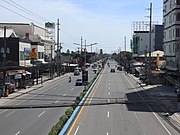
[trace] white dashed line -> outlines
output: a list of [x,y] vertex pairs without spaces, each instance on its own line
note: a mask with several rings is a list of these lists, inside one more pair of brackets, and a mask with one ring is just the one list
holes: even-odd
[[109,110],[107,113],[107,118],[111,117],[110,116]]
[[79,126],[78,126],[74,134],[75,135],[76,135],[79,129]]
[[2,111],[0,113],[1,114],[5,112],[9,110],[7,109]]
[[108,131],[106,134],[107,135],[109,135]]
[[72,88],[71,91],[75,89],[73,88]]
[[64,94],[63,97],[67,95],[68,94]]
[[58,100],[54,102],[54,103],[58,103]]
[[109,86],[109,91],[111,89]]
[[19,130],[15,135],[17,135],[21,132]]
[[5,117],[7,117],[14,113],[16,111],[12,111],[12,112],[4,116]]
[[37,116],[37,117],[41,117],[45,112],[44,110],[42,113]]
[[138,118],[135,112],[134,113],[134,114],[136,118],[137,120]]
[[110,103],[110,99],[108,99],[108,103]]
[[108,95],[110,95],[110,92],[108,92]]
[[95,94],[95,92],[94,92],[89,102],[89,104],[90,104]]

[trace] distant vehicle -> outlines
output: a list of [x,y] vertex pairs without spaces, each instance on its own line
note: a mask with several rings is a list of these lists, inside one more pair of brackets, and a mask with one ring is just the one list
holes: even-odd
[[95,68],[93,70],[95,74],[97,72],[97,68]]
[[80,73],[79,69],[75,69],[74,71],[74,75],[79,75]]
[[90,67],[90,65],[91,64],[87,63],[85,64],[86,68]]
[[74,71],[75,70],[79,70],[79,72],[81,72],[81,68],[79,67],[75,67]]
[[140,74],[139,77],[140,80],[146,80],[147,79],[145,74]]
[[118,65],[117,70],[122,71],[122,67],[120,65],[119,67]]
[[110,71],[111,73],[115,73],[115,69],[113,67]]
[[81,86],[83,84],[82,79],[77,79],[75,85],[77,86]]

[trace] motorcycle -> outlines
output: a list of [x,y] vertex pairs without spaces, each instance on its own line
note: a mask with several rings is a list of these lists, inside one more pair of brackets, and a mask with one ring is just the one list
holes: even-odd
[[69,81],[67,82],[71,82],[71,77],[69,77]]

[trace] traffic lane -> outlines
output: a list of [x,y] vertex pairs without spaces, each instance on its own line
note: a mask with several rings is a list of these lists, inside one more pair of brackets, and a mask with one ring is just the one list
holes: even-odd
[[[17,97],[13,99],[8,98],[10,99],[8,100],[4,103],[2,104],[5,105],[15,105],[20,103],[18,102],[24,102],[22,101],[17,99],[22,99],[20,98],[26,99],[30,99],[35,96],[38,95],[38,94],[43,92],[43,90],[52,89],[55,87],[57,86],[55,85],[59,85],[59,84],[55,84],[59,81],[61,81],[58,83],[60,83],[61,86],[62,84],[66,79],[67,78],[58,78],[60,79],[52,80],[51,80],[47,82],[43,83],[43,87],[36,89],[38,90],[34,90],[31,92],[29,92],[20,96],[21,97]],[[23,93],[20,91],[22,90],[15,92],[17,93]],[[32,87],[34,87],[33,85]]]
[[[0,126],[4,129],[6,129],[5,132],[5,134],[14,133],[10,131],[14,131],[18,130],[17,132],[17,134],[19,130],[20,128],[18,127],[28,126],[26,127],[30,126],[27,124],[26,125],[24,121],[26,118],[26,122],[30,122],[30,120],[33,120],[34,116],[34,114],[40,117],[44,115],[45,113],[44,109],[33,109],[30,111],[29,109],[21,110],[13,109],[15,110],[9,110],[7,109],[1,113],[0,118],[1,118],[4,120],[1,120],[1,124],[5,126]],[[18,100],[21,102],[15,103],[19,105],[32,106],[32,103],[28,102],[30,101],[26,99],[27,94],[25,97],[25,100]],[[61,112],[60,110],[58,114],[59,115],[53,116],[57,118],[53,123],[54,124],[49,125],[49,128],[51,128],[56,122],[59,119],[60,115],[63,115],[65,111],[60,108]],[[33,123],[34,128],[36,128],[36,125],[37,121],[35,121],[36,119],[31,123]],[[40,102],[39,104],[39,99],[34,105],[41,104]],[[33,100],[36,101],[36,97],[33,97],[33,99],[31,101]],[[9,128],[13,127],[13,130],[4,127],[9,127]],[[8,118],[12,119],[9,122]],[[44,95],[45,94],[43,92],[42,95]],[[29,116],[33,116],[31,117],[29,119]],[[46,96],[43,96],[43,97],[44,98]],[[22,130],[24,128],[21,128],[21,129]],[[75,85],[73,84],[72,84],[73,86]],[[79,90],[75,91],[78,92],[78,91]],[[35,96],[37,94],[36,92]],[[48,120],[47,123],[49,123]],[[47,89],[50,90],[52,89]],[[51,115],[51,110],[50,113]],[[58,118],[56,117],[57,116],[58,116]],[[2,118],[7,118],[5,119]],[[31,127],[32,129],[32,124]],[[56,104],[58,104],[57,102]],[[20,113],[20,117],[19,115]],[[15,125],[17,126],[14,126]]]
[[[126,77],[131,86],[133,83],[134,92],[128,93],[127,92],[127,97],[130,101],[139,99],[143,104],[131,105],[127,105],[128,110],[136,113],[140,112],[144,112],[142,116],[143,118],[143,115],[146,115],[146,117],[149,117],[149,115],[156,120],[157,120],[157,122],[163,129],[166,133],[171,135],[171,134],[175,135],[179,134],[164,118],[157,114],[165,113],[164,112],[164,110],[162,106],[156,101],[153,98],[146,94],[146,90],[148,90],[149,89],[144,89],[138,85],[135,81],[129,81],[129,78],[132,79],[131,76],[129,76],[125,75],[125,79]],[[150,104],[149,102],[150,100]]]
[[[1,134],[8,135],[12,135],[17,133],[20,132],[20,134],[37,134],[39,135],[48,134],[48,133],[53,125],[57,122],[60,116],[62,111],[64,112],[66,108],[57,108],[53,109],[27,109],[29,110],[23,109],[16,111],[15,109],[13,114],[7,116],[6,114],[5,116],[0,118],[3,122],[0,123],[0,128]],[[24,116],[25,113],[26,115],[26,117],[22,117]]]
[[68,77],[67,77],[62,80],[57,80],[54,82],[49,82],[48,85],[44,86],[44,87],[39,89],[35,91],[30,92],[21,96],[16,98],[17,99],[13,99],[11,103],[5,105],[15,105],[28,104],[32,104],[32,103],[36,104],[35,100],[36,101],[41,101],[42,98],[42,102],[53,102],[53,101],[66,95],[66,92],[70,92],[70,90],[74,87],[75,81],[77,77],[73,77],[72,82],[70,83],[68,83]]
[[[24,124],[23,120],[21,123],[22,117],[24,121],[24,118],[28,118],[26,121],[29,121],[28,119],[30,119],[32,120],[34,118],[30,118],[26,116],[31,116],[30,114],[32,113],[33,114],[37,112],[35,111],[39,110],[37,116],[41,117],[42,116],[48,112],[41,109],[40,110],[38,109],[33,109],[33,111],[25,110],[21,111],[23,110],[9,110],[6,112],[4,112],[4,114],[6,117],[15,116],[13,119],[13,120],[15,123],[10,123],[12,122],[7,121],[9,127],[13,127],[14,127],[14,128],[14,131],[18,130],[17,133],[18,133],[20,128],[16,128],[16,125],[15,127],[14,126],[15,124],[17,125],[16,121],[17,122],[18,122],[19,127],[23,126]],[[37,95],[35,94],[37,96],[33,96],[33,97],[31,101],[29,102],[29,100],[26,101],[28,102],[22,101],[24,102],[20,102],[22,106],[23,103],[23,105],[27,105],[26,103],[29,103],[28,105],[32,105],[32,101],[34,100],[35,101],[34,104],[35,105],[43,103],[44,105],[45,100],[41,98],[45,98],[46,100],[47,96],[47,93],[45,94],[43,93],[41,94],[38,93]],[[69,91],[73,91],[73,96],[75,93],[79,95],[79,94],[78,90],[82,87],[76,87],[73,89],[74,88],[69,89]],[[64,114],[64,110],[62,111],[61,111],[58,113],[62,115]],[[34,126],[32,127],[36,128],[36,123],[38,122],[34,122]],[[49,128],[53,126],[56,122],[55,122],[49,126]],[[62,86],[65,86],[66,89],[66,85],[62,85],[61,87],[63,89],[65,88],[63,87]],[[71,83],[71,86],[74,86],[74,83]],[[57,100],[56,104],[59,104],[59,101]],[[48,91],[51,90],[52,92],[52,88],[50,89],[48,89]],[[20,114],[20,117],[17,116],[17,114]],[[37,103],[37,100],[38,99],[41,99],[39,100],[38,101]],[[22,131],[23,127],[22,129],[21,127],[21,133]],[[59,87],[58,85],[55,87]],[[7,126],[5,123],[5,127]],[[10,132],[12,131],[8,129]],[[57,120],[60,118],[55,119]],[[7,120],[2,120],[4,121],[8,120],[6,119]],[[28,127],[27,123],[26,126]],[[17,104],[21,105],[18,103],[17,103]],[[5,133],[8,134],[8,132]],[[68,80],[64,81],[65,82]],[[42,97],[37,97],[40,96]],[[43,102],[40,101],[42,100]],[[3,115],[2,116],[4,119]],[[74,78],[76,78],[75,76]],[[45,95],[46,95],[45,97],[44,95]],[[68,85],[69,87],[69,84]],[[24,113],[21,113],[22,112]],[[50,113],[51,115],[51,112]],[[59,115],[58,116],[59,118]],[[48,121],[47,122],[48,124]],[[31,132],[30,133],[31,135]]]
[[[90,106],[85,106],[83,111],[78,121],[74,127],[71,134],[75,134],[73,135],[80,134],[105,134],[106,132],[107,127],[102,124],[102,122],[104,119],[104,117],[107,117],[108,113],[107,115],[106,105],[104,106],[95,105],[93,104],[103,103],[107,103],[108,101],[107,92],[108,94],[108,86],[109,78],[109,73],[107,69],[105,69],[102,74],[103,74],[103,78],[102,75],[99,80],[103,81],[105,83],[98,83],[99,82],[98,80],[97,84],[96,88],[102,87],[103,90],[99,91],[98,91],[95,89],[93,89],[93,93],[91,95],[88,99],[88,104],[89,102]],[[96,116],[97,113],[98,115],[98,117],[94,117]],[[89,122],[85,122],[86,119]],[[86,127],[87,128],[83,130],[84,127]],[[108,77],[104,77],[104,76],[108,76]],[[94,124],[95,123],[97,124]]]
[[[151,133],[154,134],[159,132],[163,134],[167,134],[171,133],[176,134],[178,133],[168,125],[167,124],[167,123],[156,115],[152,110],[154,111],[162,112],[162,110],[159,106],[158,109],[156,106],[150,107],[153,109],[151,110],[146,104],[142,105],[138,105],[134,104],[133,105],[129,104],[131,105],[127,105],[125,109],[127,109],[128,112],[126,113],[131,113],[133,118],[135,116],[136,119],[138,119],[138,123],[137,123],[142,130],[142,133],[149,134]],[[123,92],[122,94],[127,94],[123,97],[126,97],[122,100],[127,99],[133,101],[133,100],[137,101],[141,101],[143,102],[141,98],[137,93],[136,91],[141,91],[141,87],[131,78],[123,73],[124,72],[120,72],[121,80],[126,80],[126,82],[121,83],[123,84],[125,89],[124,88],[125,93]],[[141,94],[142,98],[143,98],[148,101],[151,100],[147,95],[143,94]],[[115,89],[114,90],[118,88],[119,87],[115,85],[119,83],[114,83],[114,84],[111,90]],[[114,93],[114,96],[112,91],[112,97],[119,97],[117,92]],[[126,95],[129,95],[129,93],[136,93],[136,95],[134,94],[130,97],[127,98]],[[148,125],[151,120],[153,124],[150,126],[148,126]],[[154,120],[155,119],[159,122],[153,122]],[[154,129],[153,131],[149,131],[149,129]],[[123,89],[119,89],[119,94],[120,92],[120,90],[124,90]],[[112,111],[115,113],[118,111]],[[112,134],[116,134],[119,132],[114,133]],[[117,115],[115,114],[114,116],[116,117]],[[113,118],[116,120],[118,120],[118,117],[117,119]],[[117,126],[117,130],[118,129],[119,126]],[[113,110],[117,110],[115,109],[113,108]],[[119,121],[123,120],[121,119],[119,120]],[[112,77],[115,78],[115,77],[116,76]],[[125,121],[127,119],[126,117]],[[121,127],[123,126],[121,125],[120,125]],[[117,131],[116,130],[112,130],[115,131]],[[132,86],[133,83],[133,88]],[[122,107],[124,106],[123,104]],[[114,129],[116,126],[115,124],[115,126]],[[127,80],[128,78],[128,82]],[[124,110],[123,108],[122,110]],[[122,118],[124,118],[123,116]],[[113,122],[115,122],[114,120]],[[144,113],[141,113],[142,112]],[[139,123],[141,124],[138,124]],[[156,128],[157,127],[159,128]]]
[[[104,134],[104,131],[106,131],[106,134],[138,134],[136,135],[143,134],[152,134],[150,133],[157,134],[168,134],[164,128],[159,122],[158,124],[158,120],[153,117],[155,116],[152,116],[152,113],[142,112],[139,113],[141,114],[136,114],[136,112],[132,112],[127,109],[126,105],[109,105],[107,108],[111,109],[108,111],[106,116],[102,115],[104,110],[104,106],[100,106],[96,108],[85,107],[86,115],[86,117],[81,117],[74,131],[75,134]],[[104,125],[100,128],[97,129],[97,125],[92,123],[97,123],[99,122],[95,120],[99,119],[103,116],[105,117],[101,119],[101,123],[100,125]],[[95,94],[95,97],[97,97],[100,95],[97,95],[98,91],[104,91],[104,88],[102,88],[98,87]],[[108,127],[106,126],[110,127],[104,129],[103,127]],[[101,110],[101,113],[99,113],[99,110]],[[151,123],[151,126],[148,125]],[[107,123],[107,119],[109,119],[108,121]],[[81,114],[84,115],[84,114],[85,113]],[[141,116],[140,117],[140,118],[137,117]],[[87,108],[88,108],[88,112],[87,109]],[[114,126],[117,125],[119,126]],[[98,126],[99,127],[99,123]]]

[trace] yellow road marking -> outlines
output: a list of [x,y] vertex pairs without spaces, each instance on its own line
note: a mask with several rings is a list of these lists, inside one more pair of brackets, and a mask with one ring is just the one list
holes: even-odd
[[[74,121],[67,134],[68,135],[70,135],[72,131],[77,123],[77,121],[78,121],[80,116],[83,111],[85,106],[82,106],[82,107],[79,112],[78,115]],[[99,84],[102,78],[102,75],[104,74],[101,74],[100,78],[93,88],[93,89],[90,93],[87,98],[91,97],[91,95],[92,95]],[[88,102],[86,99],[85,104]],[[104,70],[103,71],[104,73]]]

